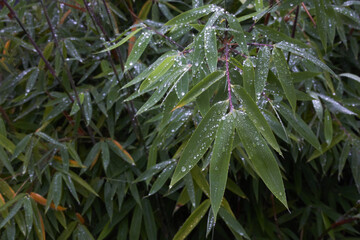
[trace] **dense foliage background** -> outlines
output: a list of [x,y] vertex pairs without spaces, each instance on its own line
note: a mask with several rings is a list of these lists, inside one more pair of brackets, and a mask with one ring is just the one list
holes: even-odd
[[120,1],[97,0],[29,1],[12,1],[0,0],[0,23],[0,239],[7,239],[235,239],[359,239],[360,179],[360,76],[359,49],[360,31],[360,1],[322,0],[301,0],[181,1],[174,0]]

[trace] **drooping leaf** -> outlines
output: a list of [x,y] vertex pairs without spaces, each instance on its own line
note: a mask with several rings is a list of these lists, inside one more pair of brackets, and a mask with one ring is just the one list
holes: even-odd
[[303,121],[299,115],[295,113],[295,114],[284,104],[280,104],[278,108],[277,108],[280,113],[288,122],[294,129],[297,132],[307,141],[313,146],[320,151],[321,151],[321,147],[317,137],[316,136],[312,131],[310,127]]
[[186,238],[189,234],[196,226],[200,221],[206,213],[210,206],[210,202],[207,198],[207,200],[203,201],[192,213],[187,219],[185,222],[177,232],[174,237],[173,240],[182,240]]
[[280,82],[286,97],[290,104],[293,110],[294,113],[296,109],[296,97],[295,90],[293,82],[289,68],[284,55],[280,49],[275,48],[273,51],[273,57],[275,68],[276,66],[278,78]]
[[180,14],[173,18],[164,25],[168,25],[181,24],[189,23],[198,19],[209,14],[210,13],[220,9],[215,5],[210,4],[212,5],[208,5],[193,9]]
[[269,65],[271,55],[270,51],[268,47],[264,47],[259,50],[256,63],[255,76],[255,81],[254,85],[255,91],[256,100],[260,100],[259,99],[264,89],[266,82],[270,65],[270,63]]
[[[210,109],[204,118],[200,123],[191,137],[188,142],[178,163],[173,176],[171,180],[170,186],[172,186],[188,173],[206,152],[212,142],[220,120],[222,115],[224,114],[227,108],[228,102],[224,101],[216,104]],[[194,146],[198,146],[195,149]]]
[[127,71],[131,69],[137,61],[138,61],[148,45],[151,39],[152,33],[149,31],[144,31],[139,37],[136,41],[130,54],[125,64],[125,68],[124,71]]
[[228,227],[241,236],[247,239],[250,239],[246,232],[240,223],[236,220],[234,216],[228,212],[225,208],[221,207],[219,210],[219,214],[224,221]]
[[256,172],[264,182],[269,189],[280,201],[285,207],[288,207],[283,182],[280,171],[279,167],[272,153],[268,147],[265,141],[255,127],[246,114],[236,110],[236,129],[242,144],[243,145]]
[[192,101],[203,92],[216,82],[221,79],[225,76],[225,72],[223,71],[218,70],[210,74],[203,79],[190,90],[179,102],[173,110],[184,106]]
[[217,130],[212,155],[210,162],[209,178],[210,180],[210,198],[212,210],[215,218],[216,217],[221,204],[222,199],[225,191],[231,154],[233,148],[234,132],[235,134],[234,122],[235,120],[232,112],[225,116],[220,119],[222,119]]
[[170,177],[174,170],[176,165],[174,164],[170,164],[172,165],[169,165],[165,168],[164,169],[160,175],[159,175],[154,183],[151,188],[148,195],[152,195],[156,193],[156,192],[160,190],[160,189],[165,183],[169,177]]
[[254,101],[245,90],[244,88],[238,87],[236,86],[232,88],[238,92],[241,98],[242,102],[249,117],[250,118],[257,129],[263,136],[270,145],[280,154],[282,154],[280,148],[272,131],[268,123],[263,115]]
[[216,32],[214,28],[215,27],[210,26],[204,29],[204,40],[205,56],[211,73],[216,72],[218,59],[217,46]]

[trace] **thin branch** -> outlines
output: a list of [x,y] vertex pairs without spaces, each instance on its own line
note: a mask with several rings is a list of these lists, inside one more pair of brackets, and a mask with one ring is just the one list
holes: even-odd
[[312,22],[314,26],[315,27],[316,27],[316,23],[308,10],[305,4],[303,3],[305,2],[300,3],[302,4],[302,6],[309,17]]
[[60,79],[57,76],[55,70],[48,61],[45,57],[42,52],[33,39],[20,20],[17,15],[13,8],[8,4],[7,0],[3,0],[4,5],[8,8],[10,12],[16,20],[29,39],[31,43],[34,47],[36,51],[44,62],[46,66],[55,79],[63,88],[68,97],[73,104],[74,100],[73,98],[62,83]]
[[299,4],[296,9],[295,15],[295,19],[293,25],[291,37],[294,38],[295,36],[297,24],[299,12]]
[[85,122],[86,127],[89,135],[90,136],[93,143],[93,144],[97,143],[95,141],[94,135],[91,129],[88,125],[86,125],[85,117],[85,113],[78,94],[74,79],[73,78],[69,68],[64,58],[61,49],[63,49],[59,47],[59,42],[56,35],[55,30],[48,15],[48,13],[45,5],[43,1],[44,0],[40,0],[41,4],[43,8],[44,14],[48,24],[53,37],[56,48],[59,52],[61,57],[64,64],[64,67],[67,73],[70,84],[74,92],[76,101],[80,109],[81,114]]

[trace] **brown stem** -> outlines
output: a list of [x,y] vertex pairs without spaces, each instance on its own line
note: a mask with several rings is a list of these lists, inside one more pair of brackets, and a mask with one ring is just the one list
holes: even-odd
[[79,107],[87,129],[87,131],[94,145],[96,143],[95,140],[94,135],[91,129],[88,125],[86,125],[85,117],[85,113],[81,103],[80,100],[75,83],[69,68],[64,58],[61,49],[63,49],[59,47],[59,43],[56,35],[55,30],[48,15],[48,13],[45,5],[43,1],[44,0],[40,0],[41,4],[43,8],[44,14],[48,24],[53,37],[56,48],[59,52],[61,57],[64,64],[64,67],[67,73],[70,84],[74,92],[76,101]]
[[46,66],[55,79],[63,88],[68,97],[71,101],[72,102],[74,102],[74,99],[66,89],[65,87],[57,76],[55,70],[48,61],[45,57],[42,52],[33,39],[20,20],[17,15],[13,8],[8,4],[7,0],[3,0],[4,5],[8,8],[10,12],[15,18],[17,22],[25,33],[29,39],[31,43],[34,47],[36,51],[44,62]]
[[[264,21],[264,25],[266,26],[268,24],[270,16],[270,13],[267,13]],[[274,0],[270,0],[269,3],[269,7],[270,9],[273,5]]]
[[300,3],[302,4],[302,6],[309,17],[312,22],[314,26],[315,27],[316,27],[316,23],[308,10],[304,3],[305,2]]

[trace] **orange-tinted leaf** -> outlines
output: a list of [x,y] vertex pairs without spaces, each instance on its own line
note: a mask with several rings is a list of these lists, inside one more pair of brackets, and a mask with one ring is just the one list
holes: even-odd
[[39,212],[39,217],[41,226],[42,238],[44,240],[46,239],[45,228],[44,224],[43,219],[40,213]]
[[[47,202],[47,199],[40,195],[34,192],[31,192],[30,195],[30,197],[36,201],[38,203],[45,206]],[[61,206],[54,207],[56,206],[52,203],[50,204],[50,208],[60,211],[64,211],[67,209]]]
[[113,139],[110,139],[118,148],[126,157],[129,160],[127,161],[134,164],[134,160],[130,154],[126,151],[120,143]]
[[99,150],[95,157],[90,166],[90,171],[92,169],[98,160],[100,155],[100,152],[102,151]]
[[2,179],[0,179],[0,191],[9,199],[15,198],[16,194],[13,189],[9,186],[7,182]]
[[76,212],[76,216],[81,224],[84,224],[85,223],[85,219],[83,217],[80,213]]
[[[69,162],[69,166],[72,167],[79,168],[83,168],[83,166],[80,166],[79,163],[74,160],[70,159]],[[56,161],[61,162],[63,161],[61,157],[59,156],[55,156],[53,157]]]

